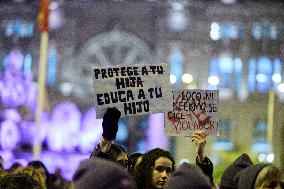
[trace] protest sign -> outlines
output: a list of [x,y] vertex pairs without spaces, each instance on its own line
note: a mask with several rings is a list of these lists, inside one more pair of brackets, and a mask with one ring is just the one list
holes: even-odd
[[95,105],[97,112],[97,118],[102,118],[104,113],[108,107],[115,107],[120,111],[122,116],[135,115],[150,114],[160,112],[166,112],[171,110],[172,93],[169,78],[169,64],[156,64],[154,65],[128,65],[109,67],[103,67],[95,68],[93,72],[93,83],[95,94]]
[[208,134],[217,134],[218,128],[218,109],[219,95],[218,90],[181,90],[177,91],[172,91],[172,110],[165,114],[165,134],[169,136],[176,136],[180,135],[185,136],[190,136],[194,131],[199,130],[204,130]]

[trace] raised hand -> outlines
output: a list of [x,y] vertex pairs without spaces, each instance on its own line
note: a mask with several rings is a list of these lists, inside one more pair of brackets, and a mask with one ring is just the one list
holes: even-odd
[[191,141],[194,142],[195,142],[196,146],[196,151],[198,158],[200,162],[203,162],[204,158],[204,151],[206,143],[206,135],[205,131],[195,131],[191,136]]
[[121,114],[121,112],[117,109],[114,107],[112,108],[108,108],[105,114],[104,115],[102,125],[103,129],[103,133],[102,136],[107,140],[115,140],[118,129],[118,124]]

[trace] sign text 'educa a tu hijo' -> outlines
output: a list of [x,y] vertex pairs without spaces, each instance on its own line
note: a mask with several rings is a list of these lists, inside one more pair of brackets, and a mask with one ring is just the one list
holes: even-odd
[[104,113],[108,107],[115,107],[120,111],[122,116],[150,114],[161,112],[166,112],[171,110],[172,92],[169,81],[169,64],[156,64],[154,65],[128,65],[108,67],[98,67],[93,70],[93,83],[95,95],[95,104],[97,112],[97,118],[102,118]]

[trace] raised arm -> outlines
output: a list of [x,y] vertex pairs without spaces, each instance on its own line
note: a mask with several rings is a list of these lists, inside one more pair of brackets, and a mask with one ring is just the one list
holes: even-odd
[[204,152],[206,144],[206,133],[203,131],[197,131],[192,134],[191,139],[192,142],[195,142],[195,148],[197,156],[196,159],[196,163],[208,177],[209,177],[212,184],[213,185],[214,185],[213,178],[213,164],[209,158],[205,156]]
[[109,156],[108,152],[110,148],[113,141],[114,140],[115,140],[118,129],[118,124],[121,114],[119,110],[114,107],[112,108],[108,108],[104,115],[102,124],[103,132],[102,136],[103,136],[99,143],[94,149],[90,156],[91,157],[99,157],[108,159],[110,157]]

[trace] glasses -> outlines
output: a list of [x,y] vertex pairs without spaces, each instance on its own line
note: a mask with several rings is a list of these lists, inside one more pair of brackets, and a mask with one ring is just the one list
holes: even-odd
[[120,164],[126,168],[128,167],[128,160],[117,160],[119,161],[115,161]]

